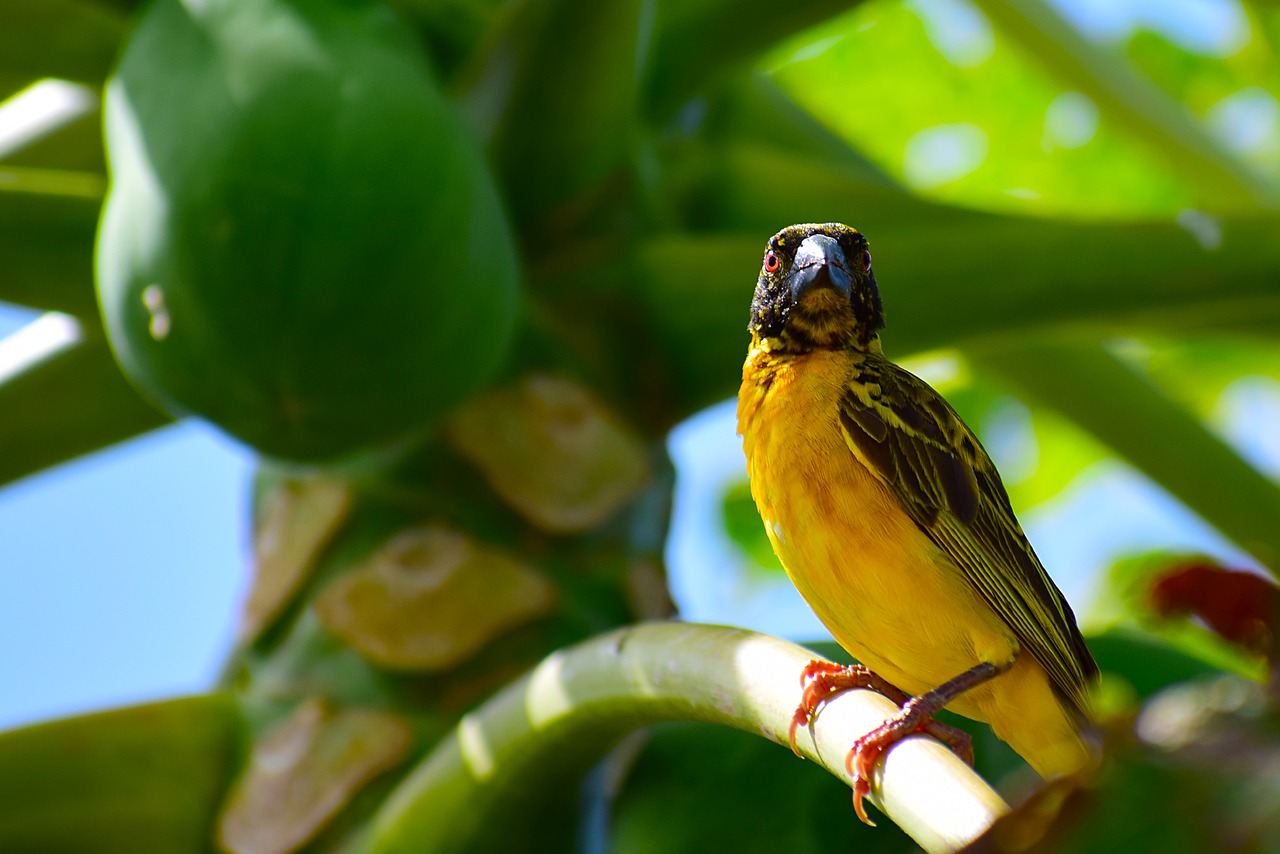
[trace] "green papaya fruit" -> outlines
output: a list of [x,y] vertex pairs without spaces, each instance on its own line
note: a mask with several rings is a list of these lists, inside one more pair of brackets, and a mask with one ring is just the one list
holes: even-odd
[[142,11],[105,91],[104,118],[111,182],[99,230],[96,263],[99,300],[112,347],[124,371],[142,390],[175,415],[199,414],[268,455],[295,460],[320,460],[380,447],[424,426],[484,383],[506,353],[515,326],[519,273],[512,235],[484,156],[434,82],[417,42],[391,9],[367,0],[157,0]]

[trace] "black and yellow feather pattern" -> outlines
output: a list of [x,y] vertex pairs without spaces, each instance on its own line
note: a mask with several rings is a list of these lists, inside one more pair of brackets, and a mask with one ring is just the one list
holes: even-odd
[[946,401],[925,382],[874,352],[860,353],[840,404],[839,417],[846,442],[859,461],[893,492],[915,523],[949,558],[1046,671],[1055,690],[1075,713],[1084,716],[1087,683],[1098,673],[1096,665],[1077,628],[1070,607],[1046,573],[1018,523],[997,470],[976,437]]

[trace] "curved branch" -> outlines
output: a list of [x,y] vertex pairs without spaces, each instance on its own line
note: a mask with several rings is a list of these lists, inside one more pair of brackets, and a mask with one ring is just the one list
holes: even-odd
[[[593,761],[626,732],[660,721],[700,721],[736,727],[783,744],[800,694],[796,678],[814,655],[795,644],[744,630],[682,623],[652,623],[614,631],[551,655],[528,674],[467,716],[405,780],[382,807],[361,850],[370,853],[467,850],[468,841],[509,814],[514,787],[536,788],[540,772],[565,752],[590,750]],[[954,851],[981,835],[1008,807],[990,787],[942,744],[926,736],[912,736],[891,749],[877,766],[872,801],[928,852]],[[898,710],[892,702],[875,692],[856,690],[836,698],[824,708],[811,732],[796,739],[804,755],[850,785],[844,759],[852,743]]]

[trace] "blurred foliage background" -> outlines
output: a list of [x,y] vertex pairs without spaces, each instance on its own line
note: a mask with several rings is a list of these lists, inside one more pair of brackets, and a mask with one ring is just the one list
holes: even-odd
[[[254,581],[222,679],[209,694],[0,733],[0,851],[468,851],[909,850],[901,833],[859,826],[833,781],[764,740],[689,724],[664,725],[617,751],[586,733],[560,764],[433,828],[405,820],[403,782],[462,715],[552,651],[617,625],[672,615],[665,554],[675,476],[665,445],[673,426],[735,393],[755,272],[766,237],[793,221],[843,220],[869,234],[888,311],[887,350],[937,384],[991,446],[1020,511],[1055,497],[1098,463],[1123,459],[1228,538],[1244,575],[1169,549],[1128,556],[1088,584],[1094,601],[1075,603],[1101,667],[1108,760],[1096,776],[1043,791],[1010,821],[1034,822],[1039,846],[1053,850],[1280,851],[1274,588],[1259,575],[1280,569],[1280,487],[1269,445],[1280,387],[1280,9],[1266,1],[1052,5],[1041,0],[909,1],[549,0],[10,0],[0,11],[0,109],[43,103],[25,131],[0,137],[0,300],[48,312],[0,345],[0,480],[7,484],[184,417],[203,416],[263,453],[254,482]],[[737,570],[776,583],[769,549],[742,485],[730,482],[717,499]],[[1016,801],[1033,787],[1021,760],[978,730],[978,769]],[[1127,8],[1138,25],[1106,31],[1109,8]]]

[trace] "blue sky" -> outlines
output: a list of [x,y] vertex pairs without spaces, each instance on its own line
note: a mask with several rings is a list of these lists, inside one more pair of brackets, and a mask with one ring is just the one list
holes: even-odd
[[[204,689],[211,684],[230,642],[248,573],[248,490],[252,455],[208,426],[187,421],[0,489],[0,720],[0,729],[52,716]],[[785,579],[741,572],[742,558],[719,532],[719,495],[725,484],[744,475],[740,444],[734,433],[731,406],[722,404],[693,418],[674,433],[669,446],[681,472],[669,553],[673,590],[688,618],[744,625],[803,640],[822,636],[822,629]],[[1077,607],[1086,603],[1096,571],[1122,552],[1155,546],[1200,549],[1246,565],[1248,560],[1200,520],[1122,464],[1111,462],[1090,469],[1060,495],[1022,517],[1043,559]],[[1056,5],[1090,35],[1103,40],[1119,38],[1141,24],[1195,49],[1218,54],[1238,48],[1245,19],[1237,3],[1202,0],[1056,0]],[[1267,427],[1280,421],[1280,395],[1274,383],[1243,381],[1229,391],[1231,436],[1260,468],[1280,476],[1280,434]],[[912,0],[922,13],[943,21],[964,21],[960,0]],[[0,304],[0,338],[12,332],[36,315]]]
[[[193,421],[163,429],[0,489],[0,651],[0,729],[50,716],[207,689],[229,644],[247,571],[246,495],[251,467],[250,455],[209,427]],[[0,305],[0,337],[10,332],[34,315]]]

